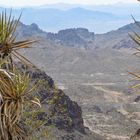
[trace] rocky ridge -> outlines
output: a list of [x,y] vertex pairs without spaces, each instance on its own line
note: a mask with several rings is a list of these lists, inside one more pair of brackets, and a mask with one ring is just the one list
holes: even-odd
[[46,32],[40,29],[37,24],[34,23],[30,25],[25,25],[22,23],[20,23],[18,29],[17,28],[18,38],[34,37],[42,39],[40,40],[45,40],[45,42],[49,42],[53,44],[53,46],[73,47],[76,48],[95,49],[102,49],[108,47],[106,48],[115,49],[123,49],[123,48],[127,49],[134,48],[136,45],[131,39],[129,35],[130,33],[132,36],[133,32],[134,31],[139,31],[137,25],[132,23],[122,27],[117,30],[112,31],[102,34],[95,34],[94,32],[90,32],[88,29],[84,28],[73,28],[62,30],[61,30],[57,33]]
[[[38,69],[27,69],[24,65],[18,64],[18,68],[24,72],[26,68],[27,73],[29,74],[31,78],[33,83],[35,83],[39,81],[41,81],[41,83],[39,87],[35,93],[39,98],[42,106],[41,109],[37,110],[36,115],[33,116],[36,117],[30,121],[35,121],[32,123],[38,122],[38,121],[42,123],[41,128],[40,126],[36,132],[35,130],[34,139],[41,140],[49,139],[54,140],[105,140],[100,136],[96,134],[91,133],[88,128],[85,127],[83,123],[82,112],[81,108],[80,107],[77,103],[73,101],[61,90],[56,87],[51,77],[50,77],[42,71]],[[33,114],[27,113],[24,113],[28,116]]]

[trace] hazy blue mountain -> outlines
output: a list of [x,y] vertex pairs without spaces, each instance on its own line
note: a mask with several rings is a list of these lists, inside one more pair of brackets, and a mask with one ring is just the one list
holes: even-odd
[[[56,32],[62,29],[69,28],[82,27],[87,28],[92,31],[99,32],[103,32],[107,31],[108,28],[106,27],[105,26],[111,25],[109,24],[116,21],[116,20],[120,21],[120,19],[119,17],[109,13],[105,12],[98,11],[94,11],[78,7],[76,8],[75,8],[67,10],[63,10],[47,8],[32,8],[14,9],[13,12],[17,17],[19,15],[21,11],[23,12],[21,21],[27,24],[36,23],[43,29],[49,32]],[[115,28],[113,27],[111,27],[109,30]],[[104,22],[104,26],[103,28],[102,25]],[[112,25],[114,26],[114,24]]]
[[[140,19],[138,15],[139,9],[139,5],[134,4],[132,5],[127,4],[127,5],[122,4],[110,5],[100,5],[96,6],[84,5],[74,5],[64,4],[60,3],[60,4],[49,5],[45,5],[36,7],[31,7],[17,8],[13,9],[13,11],[14,15],[18,16],[21,12],[22,10],[22,17],[21,21],[25,23],[26,24],[36,23],[40,26],[39,27],[48,32],[57,32],[60,30],[68,28],[86,28],[93,32],[98,33],[103,33],[107,32],[111,30],[114,30],[122,26],[130,23],[133,22],[132,17],[131,19],[131,14],[133,14],[136,19]],[[5,8],[0,8],[1,10]]]
[[63,10],[67,10],[78,7],[84,8],[90,10],[95,10],[104,12],[108,12],[116,15],[123,16],[125,15],[126,17],[126,15],[129,16],[132,14],[137,15],[139,14],[139,10],[140,6],[139,4],[127,4],[120,2],[115,4],[109,5],[90,5],[74,4],[58,3],[54,4],[44,5],[37,7],[40,8],[51,8]]

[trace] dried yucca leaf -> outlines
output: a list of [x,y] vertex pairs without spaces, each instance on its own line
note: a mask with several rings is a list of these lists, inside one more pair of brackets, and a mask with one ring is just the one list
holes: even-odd
[[[14,126],[16,126],[19,122],[21,118],[24,106],[26,103],[27,102],[33,104],[31,103],[38,105],[40,108],[41,106],[40,102],[37,98],[31,99],[30,95],[29,97],[28,95],[32,92],[33,92],[36,86],[37,85],[32,86],[32,89],[30,83],[30,79],[29,75],[22,73],[21,74],[18,70],[14,69],[13,73],[8,73],[7,70],[0,69],[0,95],[1,99],[0,106],[0,132],[1,138],[3,135],[3,138],[6,137],[8,131],[14,138],[11,140],[16,140],[16,137],[19,137],[20,133],[18,130],[15,131],[14,128],[15,130]],[[19,133],[15,134],[14,134],[13,131],[17,132]],[[9,139],[10,138],[6,139],[9,140]],[[2,132],[5,131],[7,132]]]

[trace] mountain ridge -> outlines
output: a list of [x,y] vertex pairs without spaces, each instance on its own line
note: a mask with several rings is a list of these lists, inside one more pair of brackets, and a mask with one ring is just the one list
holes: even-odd
[[[104,47],[108,47],[107,46],[110,42],[110,47],[112,43],[112,48],[121,48],[116,46],[119,45],[121,44],[119,43],[123,43],[122,40],[125,40],[125,42],[130,42],[132,43],[127,43],[128,47],[128,48],[135,47],[135,46],[129,35],[129,34],[133,34],[133,31],[137,31],[138,29],[138,27],[133,23],[129,24],[117,29],[118,30],[113,30],[109,32],[102,34],[95,34],[94,32],[90,32],[88,29],[84,28],[74,28],[64,29],[57,32],[58,33],[47,32],[40,29],[37,24],[34,23],[30,25],[25,25],[21,23],[18,30],[20,30],[21,28],[20,34],[22,31],[22,35],[23,37],[25,32],[26,33],[25,36],[26,36],[28,32],[28,37],[29,35],[31,36],[34,34],[41,35],[41,39],[42,38],[46,39],[59,46],[75,47],[88,48],[92,49],[93,48],[101,48],[99,47],[102,42],[104,42]],[[28,31],[29,30],[31,31]]]

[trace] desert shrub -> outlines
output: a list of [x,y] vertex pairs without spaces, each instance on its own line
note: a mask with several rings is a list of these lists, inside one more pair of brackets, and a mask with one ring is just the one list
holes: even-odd
[[20,61],[25,64],[33,68],[33,64],[27,59],[18,52],[19,49],[31,47],[32,43],[33,43],[37,42],[33,40],[25,40],[16,42],[16,29],[19,23],[20,17],[16,21],[12,15],[11,11],[8,15],[5,10],[5,12],[0,13],[0,140],[23,140],[28,139],[28,135],[23,128],[20,122],[23,115],[23,110],[28,107],[32,104],[36,104],[36,105],[40,106],[40,102],[39,102],[38,98],[32,96],[32,93],[36,87],[36,84],[32,85],[31,82],[30,76],[25,72],[21,72],[20,70],[16,68],[16,65],[14,65],[13,61],[15,57]]

